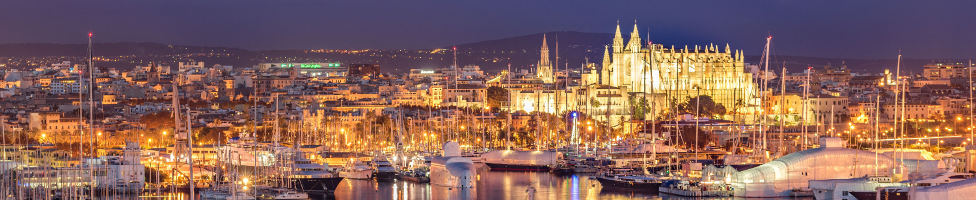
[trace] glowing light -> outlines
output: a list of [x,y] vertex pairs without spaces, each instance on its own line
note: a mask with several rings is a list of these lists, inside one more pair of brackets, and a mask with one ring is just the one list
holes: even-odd
[[523,110],[530,113],[534,111],[534,106],[532,104],[534,103],[530,100],[527,99],[522,101],[523,106]]

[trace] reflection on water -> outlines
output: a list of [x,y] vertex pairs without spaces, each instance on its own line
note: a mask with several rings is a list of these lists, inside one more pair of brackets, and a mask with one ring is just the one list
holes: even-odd
[[[673,196],[664,194],[656,195],[608,190],[604,190],[597,180],[590,179],[588,175],[558,176],[541,172],[498,172],[488,171],[487,167],[480,165],[478,169],[477,186],[473,189],[453,189],[426,183],[422,184],[404,181],[382,182],[363,180],[343,180],[332,196],[315,195],[309,194],[315,199],[333,199],[344,200],[373,199],[489,199],[509,200],[554,199],[644,199],[683,200],[702,199],[696,198]],[[138,198],[146,199],[186,199],[186,194],[176,194],[177,198],[145,195]],[[710,199],[745,199],[729,197],[725,198],[707,198]],[[129,199],[127,198],[106,198],[110,199]],[[801,199],[813,199],[811,197]],[[756,198],[746,198],[751,200]]]
[[383,182],[360,180],[344,180],[336,190],[334,198],[339,199],[497,199],[512,200],[535,199],[661,199],[655,196],[635,193],[601,191],[601,187],[599,183],[584,176],[555,176],[548,173],[530,172],[496,172],[488,171],[487,167],[481,166],[478,171],[477,187],[473,189],[460,189],[409,182],[405,181]]

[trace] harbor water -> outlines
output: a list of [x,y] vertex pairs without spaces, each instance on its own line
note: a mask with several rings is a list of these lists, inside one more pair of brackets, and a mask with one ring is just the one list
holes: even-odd
[[542,172],[503,172],[489,171],[486,167],[480,166],[475,189],[464,189],[450,188],[423,183],[423,184],[404,181],[382,182],[359,180],[344,180],[337,189],[333,198],[338,199],[496,199],[505,200],[510,199],[514,200],[533,199],[639,199],[658,198],[654,195],[627,192],[603,191],[598,181],[589,179],[587,175],[558,176]]
[[[372,199],[479,199],[506,200],[549,199],[569,200],[582,199],[672,199],[697,199],[688,197],[672,196],[665,194],[647,194],[636,192],[622,191],[611,188],[603,188],[597,180],[588,178],[593,174],[569,175],[562,176],[543,172],[508,172],[490,171],[485,165],[478,165],[477,187],[470,189],[458,189],[432,185],[428,183],[416,183],[402,180],[386,181],[364,180],[355,180],[349,179],[343,180],[333,195],[309,195],[313,199],[334,199],[341,200]],[[110,197],[104,199],[188,199],[185,193],[156,195],[145,194],[138,197]],[[812,199],[812,196],[803,198],[780,198],[783,199]],[[741,199],[743,198],[709,198],[707,199]]]

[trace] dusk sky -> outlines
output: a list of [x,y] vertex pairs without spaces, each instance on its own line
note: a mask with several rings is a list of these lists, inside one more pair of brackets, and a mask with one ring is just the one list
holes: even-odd
[[616,21],[620,21],[626,35],[637,19],[643,35],[649,28],[652,40],[659,43],[681,45],[692,43],[730,43],[752,55],[758,55],[762,48],[764,35],[774,35],[773,53],[783,55],[859,58],[892,58],[902,48],[907,57],[924,58],[966,58],[976,56],[976,1],[838,0],[799,1],[795,0],[772,1],[762,0],[738,1],[727,0],[617,1],[507,1],[396,1],[362,0],[353,1],[299,0],[151,0],[67,0],[59,1],[31,0],[0,2],[0,43],[44,42],[49,43],[83,43],[86,31],[94,30],[100,42],[156,42],[174,44],[237,47],[256,50],[315,48],[339,49],[382,48],[430,48],[551,31],[612,32]]

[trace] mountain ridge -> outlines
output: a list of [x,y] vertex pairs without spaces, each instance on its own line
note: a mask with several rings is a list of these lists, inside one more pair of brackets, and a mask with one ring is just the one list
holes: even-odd
[[[539,50],[541,46],[542,36],[546,35],[551,55],[550,60],[558,64],[557,68],[577,68],[585,62],[600,63],[603,55],[603,47],[611,42],[612,34],[569,31],[548,32],[528,34],[466,43],[439,48],[449,50],[455,46],[459,49],[458,59],[459,65],[478,64],[486,71],[498,71],[505,68],[510,64],[517,69],[531,69],[540,57]],[[259,62],[276,62],[281,60],[273,57],[296,57],[297,59],[288,62],[309,62],[334,61],[352,63],[369,63],[380,64],[383,69],[397,71],[426,66],[449,66],[453,64],[453,56],[448,53],[432,55],[426,60],[417,59],[413,60],[397,59],[397,55],[413,51],[438,49],[437,47],[424,49],[376,49],[373,56],[355,56],[338,53],[311,54],[308,49],[278,50],[252,50],[239,48],[166,44],[150,42],[111,42],[95,44],[96,56],[142,56],[147,57],[163,55],[192,55],[203,56],[215,54],[226,54],[241,60],[232,64],[249,64]],[[819,67],[829,63],[838,67],[844,61],[853,72],[877,71],[881,69],[894,67],[895,59],[849,58],[830,58],[810,56],[789,56],[781,55],[772,57],[770,66],[781,66],[785,63],[791,71],[801,71],[808,66]],[[54,56],[73,57],[84,57],[87,53],[87,44],[41,43],[9,43],[0,45],[0,57],[50,57]],[[920,58],[904,58],[903,64],[909,72],[937,59]],[[759,55],[747,55],[746,60],[750,63],[758,63]]]

